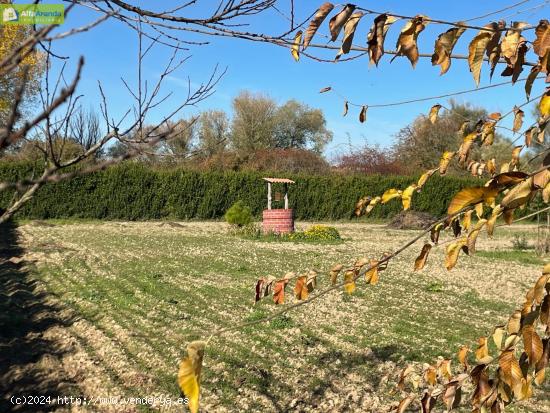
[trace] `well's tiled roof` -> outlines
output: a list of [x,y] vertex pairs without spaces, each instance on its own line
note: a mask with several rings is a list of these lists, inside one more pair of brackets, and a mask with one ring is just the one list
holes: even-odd
[[263,179],[271,183],[287,183],[292,184],[296,182],[286,178],[276,178],[264,177]]

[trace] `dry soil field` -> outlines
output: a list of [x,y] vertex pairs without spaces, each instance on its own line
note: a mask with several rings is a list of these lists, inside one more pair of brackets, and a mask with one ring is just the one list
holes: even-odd
[[[379,257],[383,252],[395,250],[417,232],[390,230],[381,225],[335,224],[345,241],[339,244],[323,244],[255,241],[228,235],[226,223],[112,222],[28,222],[13,231],[23,249],[2,269],[3,307],[6,339],[2,341],[2,360],[16,360],[18,364],[2,371],[3,385],[18,389],[21,394],[51,394],[93,397],[179,397],[176,380],[178,362],[185,353],[185,344],[193,339],[206,338],[213,328],[264,317],[278,308],[266,299],[252,308],[254,285],[257,277],[313,268],[323,272],[319,287],[328,286],[328,269],[335,263],[352,263],[357,257]],[[352,297],[339,291],[265,324],[213,338],[206,351],[201,401],[204,412],[343,412],[384,412],[399,395],[392,392],[396,371],[409,363],[433,363],[438,356],[452,357],[462,343],[474,346],[477,339],[505,320],[540,273],[542,261],[531,252],[512,251],[513,234],[523,234],[533,241],[534,227],[522,226],[512,228],[499,228],[493,241],[480,236],[477,257],[461,256],[457,268],[448,273],[443,266],[443,248],[434,249],[424,270],[415,274],[411,267],[423,243],[419,243],[392,261],[376,286],[360,285]],[[157,400],[154,407],[130,404],[59,407],[59,411],[181,411],[181,407],[162,407]],[[519,412],[550,412],[550,403],[538,389],[534,401],[509,410]],[[19,411],[34,411],[21,405]],[[9,406],[4,394],[3,407]]]

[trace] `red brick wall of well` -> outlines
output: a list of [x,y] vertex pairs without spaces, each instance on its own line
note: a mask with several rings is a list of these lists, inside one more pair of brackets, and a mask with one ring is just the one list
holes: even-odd
[[293,209],[273,209],[269,210],[267,209],[263,211],[263,232],[266,233],[272,232],[282,234],[280,233],[285,233],[294,232],[294,220]]

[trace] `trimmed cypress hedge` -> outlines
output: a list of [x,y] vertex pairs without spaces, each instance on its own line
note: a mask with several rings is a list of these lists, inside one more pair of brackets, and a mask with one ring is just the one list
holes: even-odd
[[[128,162],[103,171],[42,187],[35,196],[18,214],[19,218],[43,219],[52,218],[81,218],[130,220],[167,219],[219,219],[235,201],[241,200],[252,209],[254,215],[259,218],[266,204],[266,184],[261,178],[270,174],[251,172],[199,172],[182,169],[160,169],[133,162]],[[418,177],[371,175],[336,175],[310,176],[291,174],[275,174],[275,176],[283,175],[297,181],[289,190],[290,206],[295,209],[295,217],[300,220],[326,220],[347,219],[352,218],[355,202],[365,194],[379,195],[389,188],[403,188],[416,181]],[[413,196],[412,209],[440,216],[445,214],[447,204],[454,194],[463,187],[483,184],[477,179],[433,176],[420,193]],[[26,163],[0,162],[0,181],[17,179],[33,175],[39,176],[39,167]],[[377,206],[369,215],[378,218],[391,217],[402,209],[400,202],[392,199],[388,204]],[[0,207],[6,207],[14,194],[0,191]],[[274,192],[283,191],[275,185]],[[275,203],[274,207],[282,207],[282,200],[279,204]]]

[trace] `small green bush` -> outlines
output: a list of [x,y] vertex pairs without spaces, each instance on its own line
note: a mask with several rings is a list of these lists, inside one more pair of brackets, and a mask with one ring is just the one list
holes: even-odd
[[251,209],[247,206],[243,202],[239,200],[232,205],[226,212],[224,216],[225,220],[230,224],[238,227],[242,227],[248,225],[252,220],[252,214]]

